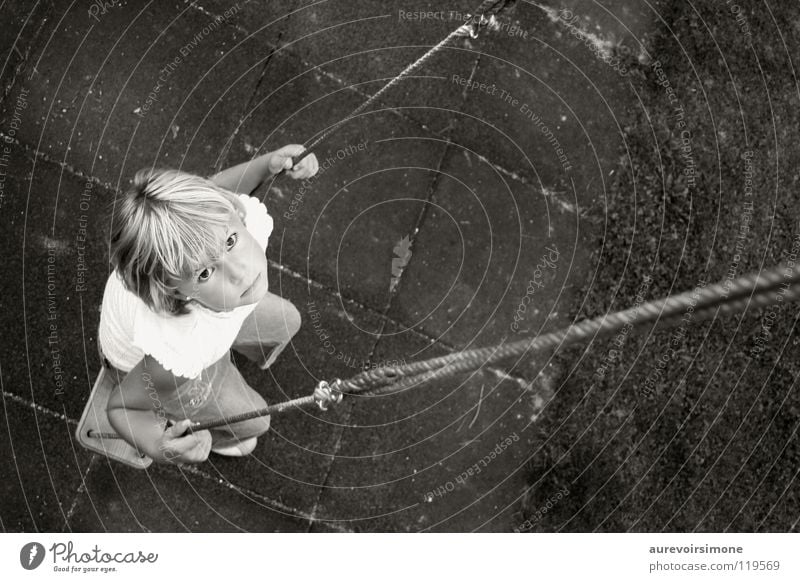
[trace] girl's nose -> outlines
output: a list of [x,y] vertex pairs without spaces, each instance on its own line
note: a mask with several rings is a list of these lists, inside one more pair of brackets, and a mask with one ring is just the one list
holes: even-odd
[[226,277],[229,282],[234,285],[238,285],[245,280],[248,272],[248,266],[246,261],[231,257],[225,262],[224,267]]

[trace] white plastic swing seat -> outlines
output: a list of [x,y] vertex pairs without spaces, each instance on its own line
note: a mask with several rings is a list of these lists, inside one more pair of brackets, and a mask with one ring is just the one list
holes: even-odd
[[140,454],[136,449],[121,438],[102,438],[92,435],[115,432],[108,419],[106,411],[108,401],[111,393],[115,386],[112,376],[104,365],[102,366],[78,425],[76,432],[76,438],[83,447],[93,452],[100,454],[134,468],[145,469],[152,463],[152,459],[145,455]]

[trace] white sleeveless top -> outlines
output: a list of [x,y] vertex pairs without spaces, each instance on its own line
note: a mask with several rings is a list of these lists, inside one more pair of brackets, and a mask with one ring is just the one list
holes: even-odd
[[[184,315],[163,315],[154,312],[136,295],[125,288],[115,269],[109,277],[104,291],[98,337],[102,351],[111,364],[121,371],[128,372],[142,360],[145,354],[153,357],[165,368],[177,376],[196,378],[201,372],[226,354],[237,336],[243,322],[255,308],[255,304],[238,307],[226,312],[216,312],[195,303],[188,304],[189,313]],[[246,210],[245,226],[265,252],[273,227],[273,220],[263,203],[248,195],[239,194]]]

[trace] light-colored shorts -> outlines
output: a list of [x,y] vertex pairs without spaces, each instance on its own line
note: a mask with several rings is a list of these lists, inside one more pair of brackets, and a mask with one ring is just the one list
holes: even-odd
[[[190,419],[199,422],[214,420],[264,408],[267,404],[263,397],[249,386],[233,362],[229,352],[210,367],[203,370],[199,376],[180,385],[173,396],[160,402],[165,416],[172,420]],[[270,367],[278,356],[289,343],[300,327],[300,314],[292,303],[278,296],[268,292],[244,322],[232,348],[258,364],[263,369]],[[266,416],[211,429],[213,445],[223,447],[265,433],[270,426],[270,417]],[[100,353],[102,361],[109,370],[116,373],[118,383],[123,380],[126,373],[115,369]]]

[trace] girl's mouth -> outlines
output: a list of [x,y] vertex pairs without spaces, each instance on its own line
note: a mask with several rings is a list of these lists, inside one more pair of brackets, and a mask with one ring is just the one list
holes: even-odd
[[250,286],[241,294],[240,298],[245,296],[249,294],[255,287],[258,282],[260,281],[261,277],[261,273],[259,273],[256,278]]

